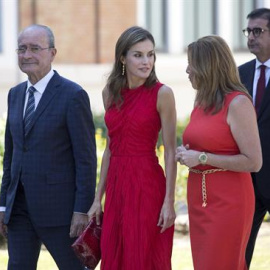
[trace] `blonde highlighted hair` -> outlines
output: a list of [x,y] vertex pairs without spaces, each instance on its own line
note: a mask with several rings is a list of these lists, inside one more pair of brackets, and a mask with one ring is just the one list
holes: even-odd
[[188,58],[189,64],[192,69],[194,82],[197,92],[195,101],[198,106],[203,107],[206,113],[210,111],[214,114],[221,110],[226,94],[236,91],[242,92],[249,96],[248,92],[240,80],[239,73],[231,51],[225,40],[218,36],[212,35],[203,37],[188,45]]

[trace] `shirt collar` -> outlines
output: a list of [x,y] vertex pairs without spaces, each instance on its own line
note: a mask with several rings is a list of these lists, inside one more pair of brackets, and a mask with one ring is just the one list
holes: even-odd
[[270,68],[270,60],[269,58],[266,62],[262,63],[257,59],[256,60],[256,70],[258,68],[262,65],[264,65],[268,68]]
[[42,95],[44,92],[51,78],[53,77],[54,73],[53,69],[52,69],[46,74],[48,75],[46,75],[34,85],[33,86],[29,80],[27,82],[27,89],[28,91],[29,87],[34,86],[37,91],[38,92]]

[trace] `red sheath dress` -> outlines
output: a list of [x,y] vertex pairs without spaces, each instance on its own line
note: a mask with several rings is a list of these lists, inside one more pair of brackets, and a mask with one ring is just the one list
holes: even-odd
[[[206,175],[207,206],[202,208],[202,175],[190,172],[188,179],[188,205],[190,224],[190,233],[194,270],[242,270],[247,269],[245,263],[245,251],[251,228],[254,210],[254,192],[250,173],[242,172],[225,171],[223,172],[216,172]],[[184,145],[189,144],[190,148],[195,150],[224,155],[234,155],[239,153],[239,149],[234,139],[226,120],[229,105],[233,98],[242,93],[238,92],[234,92],[227,95],[223,109],[214,115],[209,114],[205,114],[201,108],[195,107],[191,115],[190,121],[183,135],[183,139]],[[204,170],[213,169],[213,167],[200,165],[193,169]]]

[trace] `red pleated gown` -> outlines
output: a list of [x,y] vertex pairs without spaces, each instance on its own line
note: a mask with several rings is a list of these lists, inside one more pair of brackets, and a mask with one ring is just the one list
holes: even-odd
[[[188,179],[188,205],[190,224],[190,233],[194,270],[242,270],[246,269],[245,258],[245,251],[251,228],[254,210],[254,194],[252,182],[250,174],[246,172],[238,172],[227,171],[223,172],[217,172],[206,175],[207,206],[202,208],[202,175],[190,172]],[[234,139],[226,120],[228,111],[229,104],[235,96],[240,94],[238,91],[227,95],[223,109],[215,115],[205,114],[201,108],[195,107],[191,115],[190,121],[183,135],[184,144],[189,144],[190,149],[223,155],[234,155],[239,153],[239,149]],[[199,165],[195,169],[204,170],[213,169],[212,167]]]
[[157,97],[161,84],[157,83],[151,90],[143,86],[134,89],[123,89],[124,102],[120,108],[114,107],[107,110],[105,117],[110,143],[109,147],[111,154],[110,163],[107,176],[106,195],[101,242],[102,257],[101,270],[170,270],[173,239],[173,226],[161,234],[161,228],[157,226],[159,216],[164,199],[166,181],[162,167],[159,165],[155,150],[159,132],[161,128],[161,122],[157,108]]

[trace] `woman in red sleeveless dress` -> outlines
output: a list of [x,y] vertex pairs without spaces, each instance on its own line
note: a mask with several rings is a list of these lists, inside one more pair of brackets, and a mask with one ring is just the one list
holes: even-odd
[[[89,212],[89,216],[95,215],[99,221],[101,210],[101,201],[104,191],[106,196],[102,229],[101,244],[101,270],[170,270],[175,216],[174,207],[174,194],[176,174],[175,149],[175,137],[176,115],[173,92],[170,88],[158,82],[154,66],[155,61],[154,40],[149,32],[139,27],[131,27],[121,35],[116,45],[115,61],[113,70],[108,79],[108,83],[103,92],[103,98],[106,112],[105,120],[108,131],[108,141],[103,157],[99,183],[94,202]],[[165,151],[165,175],[158,161],[155,151],[158,135],[161,129]]]
[[183,133],[183,145],[177,148],[176,158],[183,164],[189,167],[188,188],[188,205],[190,224],[190,235],[194,270],[242,270],[247,269],[245,261],[245,251],[251,228],[254,210],[254,194],[250,172],[259,170],[262,164],[262,157],[256,120],[256,115],[250,98],[245,88],[240,82],[237,68],[229,48],[225,41],[217,36],[206,36],[188,45],[188,65],[187,72],[192,85],[197,91],[195,105],[190,118],[190,122]]

